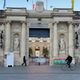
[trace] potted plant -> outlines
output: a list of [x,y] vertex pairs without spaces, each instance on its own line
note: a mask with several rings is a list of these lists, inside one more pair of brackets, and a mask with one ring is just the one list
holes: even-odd
[[32,57],[33,53],[33,52],[32,48],[29,48],[29,57]]
[[43,56],[47,58],[48,58],[49,53],[48,49],[43,47]]

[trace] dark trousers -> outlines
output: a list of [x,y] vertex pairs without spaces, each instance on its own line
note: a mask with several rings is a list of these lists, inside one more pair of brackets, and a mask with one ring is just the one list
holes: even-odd
[[71,66],[71,64],[70,66],[71,62],[67,62],[68,68],[72,67]]
[[39,67],[40,66],[40,62],[38,62]]
[[23,61],[22,66],[25,65],[26,67],[26,62],[24,62]]

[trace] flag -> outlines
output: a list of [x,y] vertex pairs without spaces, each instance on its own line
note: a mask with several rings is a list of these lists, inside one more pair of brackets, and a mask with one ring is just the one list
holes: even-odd
[[32,6],[33,8],[34,11],[36,8],[36,4],[34,2]]
[[74,10],[74,0],[72,0],[72,10]]
[[3,8],[5,8],[6,4],[6,0],[4,0]]
[[28,2],[29,0],[26,1]]

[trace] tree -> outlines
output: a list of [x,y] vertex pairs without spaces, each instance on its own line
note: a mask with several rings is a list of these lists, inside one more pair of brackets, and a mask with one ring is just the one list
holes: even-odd
[[33,54],[32,48],[29,48],[29,56],[30,58]]
[[44,57],[48,57],[49,52],[48,49],[43,47],[43,53]]

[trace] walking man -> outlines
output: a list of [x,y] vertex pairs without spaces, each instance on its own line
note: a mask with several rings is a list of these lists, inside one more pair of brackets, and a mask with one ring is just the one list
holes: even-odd
[[26,59],[24,55],[23,60],[22,66],[25,65],[26,67]]

